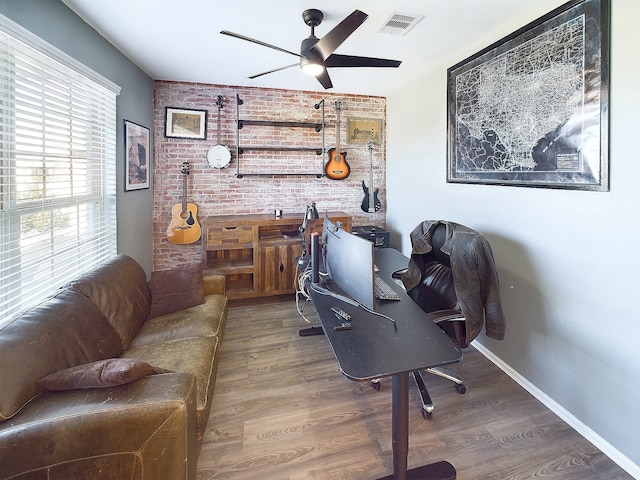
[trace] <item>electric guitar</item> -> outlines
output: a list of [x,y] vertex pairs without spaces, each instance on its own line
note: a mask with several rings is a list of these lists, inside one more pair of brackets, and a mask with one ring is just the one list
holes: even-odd
[[181,168],[181,172],[183,175],[183,198],[181,203],[173,205],[172,210],[172,218],[169,226],[167,230],[167,238],[169,242],[181,245],[194,243],[201,237],[201,228],[197,219],[197,206],[192,203],[187,203],[187,179],[190,172],[190,166],[188,162],[183,162]]
[[335,180],[341,180],[347,178],[350,173],[350,167],[346,159],[346,152],[340,152],[340,111],[342,108],[341,102],[337,101],[335,102],[336,116],[336,147],[329,149],[328,153],[329,155],[329,159],[324,168],[325,175],[329,178]]
[[364,193],[364,197],[361,204],[361,208],[364,212],[371,213],[377,212],[381,207],[381,203],[378,197],[379,188],[373,189],[373,181],[372,158],[373,145],[371,141],[368,141],[370,172],[370,186],[368,189],[363,179],[362,181],[362,186]]

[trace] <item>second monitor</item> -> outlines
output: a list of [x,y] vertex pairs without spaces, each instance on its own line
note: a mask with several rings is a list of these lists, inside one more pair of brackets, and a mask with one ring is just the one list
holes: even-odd
[[374,247],[372,242],[345,231],[325,217],[323,227],[323,248],[324,262],[327,273],[340,289],[348,296],[368,309],[373,310],[375,303],[375,294]]

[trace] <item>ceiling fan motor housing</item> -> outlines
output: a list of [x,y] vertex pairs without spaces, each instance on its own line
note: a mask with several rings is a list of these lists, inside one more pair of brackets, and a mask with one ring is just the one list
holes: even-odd
[[325,63],[321,55],[312,50],[312,47],[319,41],[314,35],[302,40],[300,52],[300,68],[307,74],[316,76],[322,73],[325,69]]
[[307,9],[302,13],[302,17],[306,25],[313,27],[317,26],[323,21],[324,15],[322,11],[315,9]]
[[322,61],[324,60],[319,54],[312,50],[313,46],[318,42],[318,38],[314,36],[310,36],[302,41],[300,49],[300,54],[303,59],[316,59]]

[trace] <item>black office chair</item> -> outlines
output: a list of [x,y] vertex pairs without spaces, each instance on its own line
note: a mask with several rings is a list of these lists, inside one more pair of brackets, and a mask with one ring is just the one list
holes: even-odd
[[[474,230],[454,222],[429,220],[421,223],[411,232],[412,252],[408,267],[401,278],[409,296],[427,313],[427,317],[439,325],[456,344],[465,349],[479,333],[484,324],[487,337],[500,340],[504,339],[505,321],[500,300],[499,285],[492,250],[486,238]],[[422,413],[424,418],[431,418],[434,406],[420,371],[411,372],[422,397]],[[458,392],[465,393],[466,387],[458,374],[441,367],[434,367],[423,370],[453,381]]]

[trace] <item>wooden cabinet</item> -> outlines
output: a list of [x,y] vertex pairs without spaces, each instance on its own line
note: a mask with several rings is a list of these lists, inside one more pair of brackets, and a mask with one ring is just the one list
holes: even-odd
[[[286,214],[280,217],[268,214],[211,216],[202,221],[203,232],[202,253],[203,269],[225,275],[227,296],[232,299],[284,294],[294,292],[296,272],[296,258],[300,256],[303,250],[303,240],[299,232],[299,228],[303,220],[303,214]],[[334,222],[341,222],[345,230],[351,231],[351,217],[341,212],[329,212],[328,216]],[[323,219],[308,221],[304,242],[308,247],[310,234],[315,231],[321,232]]]
[[295,284],[296,266],[296,258],[302,254],[302,245],[298,243],[294,245],[290,244],[272,244],[258,247],[257,262],[256,269],[258,273],[257,278],[257,290],[262,293],[267,294],[289,293]]

